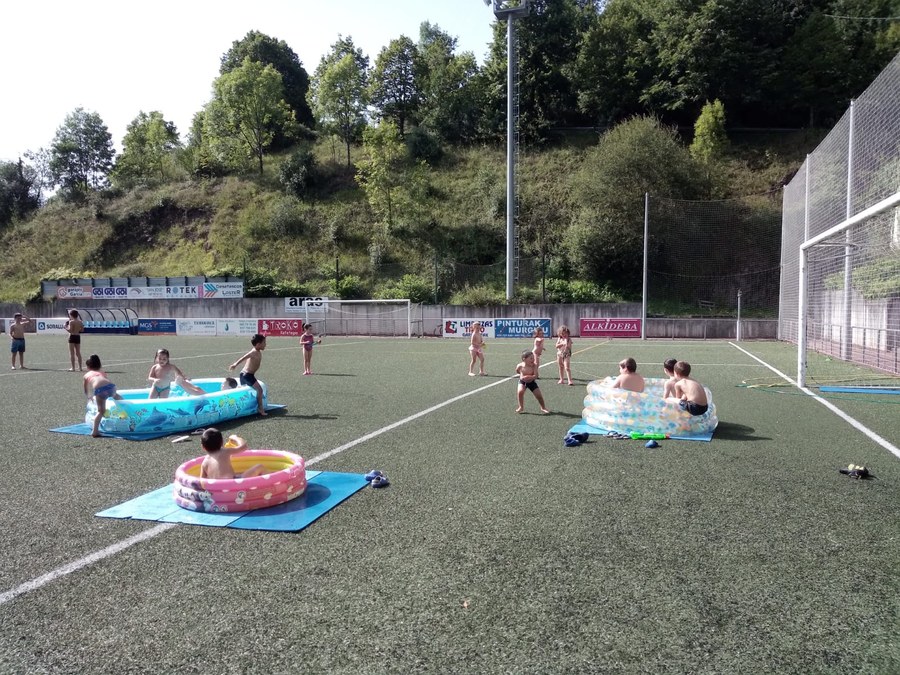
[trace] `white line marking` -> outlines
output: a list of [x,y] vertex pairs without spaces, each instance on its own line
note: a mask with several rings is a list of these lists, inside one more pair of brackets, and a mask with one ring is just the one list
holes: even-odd
[[158,525],[139,534],[105,548],[59,568],[39,577],[19,585],[11,590],[0,594],[0,605],[5,603],[23,594],[39,588],[53,581],[121,551],[131,546],[156,536],[176,526],[167,523]]
[[[839,417],[890,452],[898,458],[900,458],[900,448],[899,448],[846,413],[828,401],[822,398],[808,388],[802,388],[798,387],[799,390],[810,396],[830,410]],[[797,382],[780,371],[734,343],[729,342],[732,346],[754,359],[791,384],[797,387]]]

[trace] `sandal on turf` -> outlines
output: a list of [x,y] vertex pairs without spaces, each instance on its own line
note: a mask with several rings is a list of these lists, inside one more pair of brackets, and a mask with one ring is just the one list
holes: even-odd
[[379,470],[372,470],[367,473],[364,477],[366,481],[370,482],[379,477],[383,477],[384,474]]
[[567,436],[564,440],[565,447],[576,447],[581,445],[580,441],[572,436]]
[[390,484],[388,478],[382,474],[383,475],[378,475],[373,478],[370,483],[373,488],[381,488],[386,487]]
[[587,442],[589,438],[589,434],[586,432],[578,432],[574,433],[570,433],[571,436],[576,439],[580,442],[583,443]]
[[630,439],[630,436],[613,431],[609,431],[606,436],[612,439],[619,440]]

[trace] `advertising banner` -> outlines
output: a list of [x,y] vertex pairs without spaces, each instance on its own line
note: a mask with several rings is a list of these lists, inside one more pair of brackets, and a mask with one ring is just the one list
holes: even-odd
[[166,287],[160,286],[155,287],[127,287],[127,297],[130,299],[157,300],[166,299]]
[[53,318],[49,319],[35,319],[31,320],[35,323],[36,332],[39,334],[67,334],[65,326],[67,319],[65,318]]
[[56,297],[60,299],[67,299],[71,298],[80,299],[92,298],[92,288],[89,286],[62,286],[56,288]]
[[258,332],[258,319],[217,319],[216,335],[221,336],[251,336]]
[[641,338],[642,320],[638,318],[580,318],[580,337]]
[[551,318],[518,318],[514,319],[504,318],[495,319],[494,336],[498,338],[531,338],[538,327],[542,328],[545,336],[552,336],[551,323]]
[[127,297],[128,291],[128,287],[121,286],[123,287],[93,287],[91,290],[91,298],[96,300],[109,299],[122,299]]
[[177,331],[176,320],[167,318],[163,319],[152,319],[139,319],[138,326],[138,333],[141,335],[176,335]]
[[465,318],[458,318],[454,319],[445,319],[443,327],[443,336],[453,338],[462,338],[469,339],[471,336],[471,325],[479,320],[484,328],[483,333],[484,338],[492,338],[495,336],[494,331],[495,320],[491,319]]
[[242,298],[244,294],[244,290],[243,283],[237,282],[206,282],[198,287],[202,298],[209,299]]
[[216,336],[217,319],[176,319],[176,334],[179,336]]
[[277,318],[273,319],[259,319],[258,322],[257,332],[268,337],[273,336],[278,336],[299,337],[303,332],[303,321],[300,319],[294,319]]
[[284,300],[284,308],[287,313],[301,313],[305,314],[322,313],[326,312],[328,297],[286,297]]

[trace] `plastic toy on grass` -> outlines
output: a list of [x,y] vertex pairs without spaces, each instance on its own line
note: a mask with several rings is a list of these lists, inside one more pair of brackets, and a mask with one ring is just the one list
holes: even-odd
[[584,421],[592,426],[613,431],[634,439],[660,440],[672,436],[686,436],[706,434],[714,431],[718,424],[716,409],[710,390],[706,388],[709,410],[702,415],[694,416],[680,409],[677,403],[663,398],[663,387],[666,380],[662,378],[645,378],[645,392],[639,393],[611,387],[614,378],[608,377],[588,383],[582,416]]
[[222,479],[207,479],[199,477],[204,457],[198,457],[183,463],[176,471],[172,494],[178,506],[192,511],[209,512],[239,512],[253,510],[286,503],[302,495],[307,487],[304,458],[291,452],[276,450],[248,450],[233,456],[232,464],[236,472],[244,471],[256,464],[262,464],[266,470],[264,474],[248,478]]
[[[108,399],[106,411],[100,425],[100,431],[123,435],[153,432],[182,432],[205,426],[215,426],[223,421],[258,413],[256,393],[252,387],[244,386],[222,390],[223,378],[204,378],[193,380],[193,384],[206,392],[202,395],[187,395],[180,386],[174,384],[169,398],[149,399],[150,389],[119,389],[122,400]],[[87,404],[84,420],[90,424],[98,411],[92,397]],[[267,404],[267,387],[260,381],[264,394],[263,404]]]

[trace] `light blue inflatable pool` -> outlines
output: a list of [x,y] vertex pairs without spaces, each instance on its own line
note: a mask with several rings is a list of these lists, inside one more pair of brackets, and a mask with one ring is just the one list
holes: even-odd
[[[106,413],[100,424],[100,432],[126,435],[130,433],[138,434],[186,431],[202,427],[214,426],[220,422],[258,413],[256,391],[252,387],[242,386],[233,389],[221,390],[224,378],[203,378],[190,381],[208,393],[201,395],[189,395],[178,385],[173,384],[170,397],[162,399],[149,399],[150,389],[125,389],[117,391],[124,400],[108,399]],[[92,397],[86,407],[85,422],[92,424],[97,411],[96,405]],[[267,405],[267,389],[265,383],[260,381],[264,394],[263,404]]]

